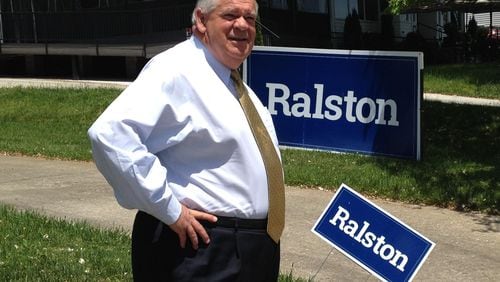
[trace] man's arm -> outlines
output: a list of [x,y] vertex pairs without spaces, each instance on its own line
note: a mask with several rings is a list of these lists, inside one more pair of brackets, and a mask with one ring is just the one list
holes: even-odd
[[[154,147],[157,152],[168,148],[168,139],[175,136],[182,126],[175,118],[171,104],[165,91],[169,89],[169,83],[154,77],[154,73],[146,68],[138,79],[117,98],[94,123],[88,132],[92,146],[93,156],[97,167],[113,188],[118,202],[125,208],[141,210],[152,215],[170,226],[179,236],[182,246],[185,246],[186,238],[191,240],[193,247],[198,247],[198,233],[204,242],[210,242],[205,230],[197,220],[203,220],[216,221],[215,217],[205,213],[190,210],[182,205],[172,193],[166,178],[167,170],[161,163],[157,156],[150,150]],[[151,146],[146,140],[163,140]],[[164,148],[158,147],[158,143],[166,144]],[[161,130],[154,130],[157,126],[161,126]]]

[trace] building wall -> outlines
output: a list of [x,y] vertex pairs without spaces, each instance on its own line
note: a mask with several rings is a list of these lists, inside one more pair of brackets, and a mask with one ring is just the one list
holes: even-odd
[[[490,13],[480,13],[476,14],[468,13],[465,16],[466,22],[467,24],[473,15],[476,21],[479,26],[484,26],[489,27],[490,25]],[[500,27],[500,12],[493,12],[491,16],[492,21],[492,25],[495,27]]]
[[[195,0],[114,0],[104,1],[90,0],[84,3],[94,3],[92,7],[79,5],[65,6],[60,3],[81,3],[75,0],[32,0],[40,6],[32,8],[29,4],[31,0],[0,0],[0,22],[3,26],[0,38],[0,62],[5,64],[19,60],[15,56],[26,56],[26,69],[35,74],[41,66],[50,66],[54,60],[61,64],[72,64],[71,71],[82,69],[85,75],[85,68],[98,68],[101,61],[118,64],[114,58],[98,58],[102,57],[120,57],[120,65],[126,64],[128,77],[133,76],[135,62],[149,59],[153,55],[184,39],[186,27],[190,26],[190,16]],[[281,38],[265,34],[265,42],[271,45],[316,48],[342,48],[345,17],[355,8],[358,12],[363,33],[381,33],[381,17],[387,5],[387,0],[259,0],[261,21]],[[425,38],[440,39],[443,34],[434,30],[446,22],[440,13],[401,15],[393,17],[393,35],[397,42],[418,29]],[[368,42],[376,42],[382,38],[375,34],[367,34]],[[57,61],[54,55],[67,56],[64,60]],[[418,21],[432,28],[424,28],[418,25]],[[111,3],[104,8],[99,3]],[[51,4],[58,2],[58,7]],[[11,12],[14,6],[16,13]],[[478,20],[484,16],[478,15]]]
[[418,28],[419,33],[425,38],[430,39],[437,39],[438,35],[436,29],[439,29],[439,17],[437,12],[431,12],[427,13],[422,13],[418,14],[418,20],[419,24],[417,28]]
[[394,31],[394,35],[396,38],[396,40],[401,40],[406,37],[408,33],[417,31],[417,15],[415,14],[403,14],[405,15],[400,15],[394,16],[393,23]]

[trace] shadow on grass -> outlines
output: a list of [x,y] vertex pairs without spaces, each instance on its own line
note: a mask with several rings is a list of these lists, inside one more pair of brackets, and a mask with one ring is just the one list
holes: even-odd
[[[480,91],[484,87],[495,89],[498,88],[498,79],[500,76],[500,61],[476,64],[464,64],[442,65],[426,66],[426,72],[437,78],[440,78],[446,81],[453,81],[464,82],[464,85],[472,85],[476,86],[476,91]],[[497,93],[496,97],[489,97],[492,98],[500,98],[500,93]],[[481,95],[486,94],[478,92],[477,94]]]
[[[415,200],[419,201],[420,196],[425,203],[436,205],[446,205],[460,211],[481,210],[489,213],[498,214],[500,206],[500,107],[485,107],[428,102],[424,104],[422,115],[422,141],[423,157],[421,162],[394,160],[382,158],[371,158],[366,160],[376,162],[378,166],[390,175],[395,175],[403,173],[414,179],[416,185],[414,193]],[[393,196],[398,199],[397,188]]]
[[[463,66],[462,70],[465,77],[470,83],[475,84],[482,86],[490,84],[493,82],[498,82],[498,78],[500,74],[500,61],[495,62],[485,63],[479,64],[467,65],[467,64]],[[458,72],[451,72],[452,74]]]

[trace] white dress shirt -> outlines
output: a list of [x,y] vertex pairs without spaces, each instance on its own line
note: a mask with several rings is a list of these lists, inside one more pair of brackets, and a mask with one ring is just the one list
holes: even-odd
[[[236,97],[230,77],[230,70],[218,62],[195,36],[151,59],[133,83],[105,110],[88,131],[92,146],[93,156],[97,167],[112,187],[119,204],[128,209],[139,209],[154,216],[167,224],[172,224],[178,219],[181,209],[180,202],[188,207],[221,216],[259,219],[267,217],[268,204],[267,181],[263,162],[244,113]],[[266,126],[279,154],[278,143],[270,114],[248,86],[249,94]]]

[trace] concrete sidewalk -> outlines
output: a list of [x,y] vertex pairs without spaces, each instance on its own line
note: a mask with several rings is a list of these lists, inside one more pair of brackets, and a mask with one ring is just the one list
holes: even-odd
[[[0,202],[12,205],[22,209],[36,210],[48,215],[69,220],[83,220],[95,225],[103,227],[121,228],[130,231],[135,212],[123,209],[117,205],[109,186],[91,162],[79,162],[48,160],[26,157],[0,156]],[[500,216],[488,216],[476,213],[461,213],[434,207],[411,205],[375,199],[374,202],[436,243],[435,248],[416,276],[414,281],[498,281],[500,277]],[[329,202],[334,193],[325,191],[287,187],[286,193],[287,203],[287,222],[282,244],[282,255],[281,272],[286,273],[293,269],[294,276],[310,278],[317,272],[324,260],[328,257],[314,281],[378,281],[376,279],[336,250],[327,256],[332,248],[310,231],[315,222]]]

